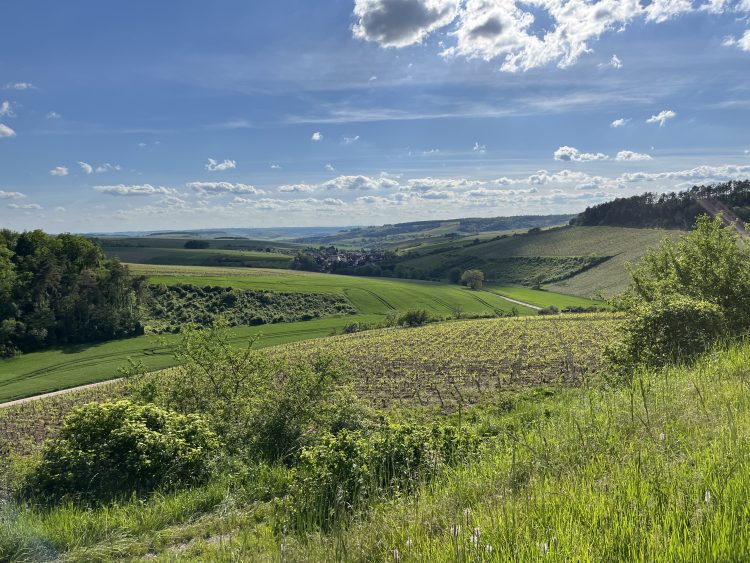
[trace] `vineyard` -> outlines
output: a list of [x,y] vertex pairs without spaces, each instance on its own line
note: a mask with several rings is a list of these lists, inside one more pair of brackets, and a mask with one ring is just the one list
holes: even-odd
[[453,322],[411,329],[390,329],[294,343],[274,348],[273,353],[291,362],[328,353],[339,358],[355,372],[355,385],[360,395],[383,407],[396,403],[428,405],[435,404],[445,407],[475,403],[488,393],[512,387],[549,384],[576,385],[600,371],[602,347],[610,340],[616,324],[612,316],[599,314],[558,317],[533,317]]

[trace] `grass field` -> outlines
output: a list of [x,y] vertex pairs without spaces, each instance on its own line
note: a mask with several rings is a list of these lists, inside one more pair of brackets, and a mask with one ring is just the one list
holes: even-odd
[[[12,359],[0,361],[0,403],[16,399],[119,377],[118,369],[127,365],[129,358],[142,362],[149,368],[154,370],[174,366],[173,353],[180,335],[151,335],[91,345],[71,347],[27,354]],[[258,336],[257,347],[264,347],[303,339],[323,337],[357,319],[361,322],[375,322],[381,319],[371,314],[356,317],[334,318],[251,327],[239,327],[232,329],[234,343],[241,345]]]
[[554,306],[560,309],[567,307],[606,307],[606,303],[602,301],[558,293],[552,291],[532,289],[528,287],[487,284],[484,290],[544,308],[545,307]]
[[199,250],[180,248],[132,247],[118,247],[116,248],[104,248],[106,254],[110,257],[116,257],[125,262],[145,264],[172,265],[190,265],[236,267],[284,268],[290,267],[293,259],[291,255],[256,251],[211,249]]
[[[455,284],[379,278],[370,278],[281,270],[186,267],[163,267],[131,264],[132,273],[148,276],[150,282],[168,284],[184,283],[199,286],[227,286],[243,289],[294,292],[309,292],[343,294],[351,301],[361,314],[385,315],[390,311],[403,311],[422,307],[437,316],[452,315],[459,307],[463,313],[476,314],[489,314],[512,311],[514,305],[494,294],[487,292],[478,292]],[[534,310],[515,305],[520,314],[535,314]]]

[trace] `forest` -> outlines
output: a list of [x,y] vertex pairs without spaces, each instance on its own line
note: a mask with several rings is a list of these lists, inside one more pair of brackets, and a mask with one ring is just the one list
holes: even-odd
[[3,229],[0,233],[0,356],[10,356],[56,345],[77,344],[103,341],[142,333],[140,302],[147,289],[145,279],[131,276],[126,267],[117,261],[107,259],[99,246],[83,237],[67,234],[52,236],[39,230],[19,233]]
[[744,221],[750,220],[750,180],[739,180],[716,184],[696,186],[682,192],[657,193],[649,192],[625,198],[620,198],[588,208],[570,221],[570,225],[585,226],[610,226],[660,228],[689,230],[699,216],[706,213],[706,202],[719,202]]

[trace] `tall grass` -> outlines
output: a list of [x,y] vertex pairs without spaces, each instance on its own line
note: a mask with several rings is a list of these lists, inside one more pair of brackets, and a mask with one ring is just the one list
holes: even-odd
[[[630,385],[528,393],[521,400],[489,403],[464,413],[463,423],[497,434],[475,461],[445,469],[415,491],[372,498],[367,511],[356,512],[346,528],[298,533],[275,526],[283,517],[284,504],[266,500],[285,494],[270,476],[247,480],[242,493],[229,491],[223,483],[146,501],[136,501],[88,512],[68,506],[43,513],[24,508],[4,508],[0,533],[0,560],[31,555],[60,554],[81,560],[101,560],[152,552],[163,560],[334,561],[604,561],[742,561],[750,558],[750,344],[737,344],[711,353],[692,366],[635,374]],[[228,511],[228,498],[237,494],[264,500],[263,510],[244,500]],[[191,532],[178,533],[179,527],[192,522]]]

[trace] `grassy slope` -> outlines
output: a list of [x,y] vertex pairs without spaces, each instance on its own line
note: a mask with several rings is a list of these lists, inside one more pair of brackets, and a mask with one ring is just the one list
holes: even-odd
[[[269,491],[283,490],[281,473],[264,473],[239,490],[221,480],[202,488],[98,510],[83,510],[65,506],[45,513],[25,508],[7,513],[5,534],[0,534],[0,545],[33,556],[46,546],[67,553],[69,561],[107,560],[115,556],[150,557],[160,561],[251,560],[275,561],[283,548],[284,560],[327,561],[343,559],[357,561],[536,561],[741,561],[750,559],[750,529],[747,524],[750,501],[750,396],[746,374],[750,373],[750,348],[746,345],[715,354],[694,368],[649,375],[618,388],[548,389],[537,392],[504,393],[462,414],[463,423],[497,436],[476,461],[445,471],[436,481],[414,494],[378,501],[347,530],[299,538],[274,532],[274,517],[279,505],[269,497]],[[416,409],[404,415],[425,419],[440,414]]]
[[[424,308],[436,315],[443,316],[450,315],[458,305],[464,313],[482,314],[497,311],[510,311],[514,305],[489,292],[476,292],[462,286],[418,281],[334,275],[285,270],[279,270],[185,267],[171,267],[167,268],[139,265],[131,265],[132,271],[137,274],[147,275],[152,283],[188,283],[201,286],[211,285],[274,291],[293,291],[343,294],[348,297],[361,313],[385,315],[392,310],[403,311],[416,308]],[[518,307],[520,314],[534,314],[534,310]]]
[[606,307],[605,303],[601,301],[544,290],[538,290],[527,287],[487,284],[484,290],[541,307],[555,306],[561,309],[568,307]]
[[548,285],[549,289],[579,296],[590,297],[601,291],[608,295],[623,289],[628,278],[624,266],[626,262],[636,260],[642,256],[647,249],[658,245],[664,236],[679,237],[682,232],[656,229],[636,229],[613,227],[565,227],[546,230],[536,234],[516,236],[451,250],[445,253],[426,256],[405,262],[406,265],[427,269],[439,267],[441,262],[446,260],[463,261],[468,265],[482,267],[478,262],[483,261],[492,279],[493,262],[500,264],[497,274],[504,274],[503,268],[514,267],[512,260],[518,261],[516,267],[522,268],[524,259],[529,259],[529,273],[534,269],[533,259],[595,256],[600,257],[612,257],[602,264],[566,280]]

